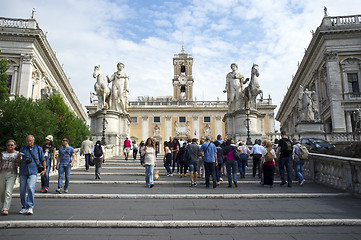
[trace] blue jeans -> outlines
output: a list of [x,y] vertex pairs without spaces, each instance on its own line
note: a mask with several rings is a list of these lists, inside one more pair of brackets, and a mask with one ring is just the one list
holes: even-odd
[[145,165],[145,176],[146,186],[148,186],[152,184],[154,184],[153,177],[153,175],[154,165]]
[[238,160],[238,165],[239,171],[241,175],[242,176],[244,177],[245,175],[246,167],[248,159],[248,155],[243,153],[241,154],[240,155],[240,160]]
[[215,166],[215,162],[204,162],[205,171],[205,175],[206,185],[208,188],[210,184],[210,175],[212,175],[212,178],[213,182],[216,182],[217,177],[216,179]]
[[34,198],[36,183],[37,179],[37,175],[21,175],[19,176],[20,186],[20,196],[22,207],[23,209],[27,209],[34,208]]
[[298,179],[301,184],[302,179],[303,181],[304,179],[303,174],[303,170],[305,162],[305,160],[297,159],[296,164],[296,173],[299,179]]
[[85,166],[86,170],[89,170],[89,163],[91,156],[91,154],[85,154]]
[[219,182],[221,177],[221,171],[223,166],[223,162],[218,161],[218,165],[214,168],[216,168],[215,172],[216,170],[216,176],[217,182]]
[[166,160],[164,163],[164,166],[167,172],[167,174],[171,174],[172,172],[170,168],[170,166],[167,162]]
[[42,176],[41,177],[41,187],[44,188],[49,188],[49,176],[51,165],[51,164],[50,160],[47,160],[46,163],[46,173]]
[[232,174],[233,176],[233,182],[237,183],[237,175],[238,167],[237,160],[233,159],[226,161],[226,167],[227,171],[228,181],[229,186],[232,186]]
[[291,157],[283,157],[279,159],[279,170],[282,184],[286,182],[285,174],[285,170],[284,168],[286,167],[287,174],[287,178],[288,186],[292,186],[292,161]]
[[71,169],[70,164],[59,164],[58,175],[58,188],[60,189],[62,188],[62,184],[64,175],[65,172],[65,180],[64,189],[68,189],[70,179],[70,175]]

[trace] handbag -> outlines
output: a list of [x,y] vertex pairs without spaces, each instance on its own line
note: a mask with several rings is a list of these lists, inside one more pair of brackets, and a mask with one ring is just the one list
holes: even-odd
[[158,180],[159,178],[159,170],[155,169],[154,168],[153,175],[153,180]]
[[89,160],[89,164],[90,166],[94,166],[94,157],[91,156]]
[[[45,170],[43,166],[38,164],[35,160],[35,159],[32,153],[29,148],[28,146],[27,148],[31,156],[33,161],[34,161],[38,168],[38,173],[40,173],[44,171]],[[39,157],[39,162],[40,160],[40,155]],[[38,150],[39,152],[39,149]]]

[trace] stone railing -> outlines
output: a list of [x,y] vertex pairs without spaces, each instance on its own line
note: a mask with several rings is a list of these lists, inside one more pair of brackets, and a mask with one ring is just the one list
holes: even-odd
[[327,26],[335,26],[346,25],[361,24],[361,15],[353,15],[349,16],[338,16],[334,17],[328,16],[324,17],[323,20],[322,25]]
[[35,20],[36,19],[20,19],[6,18],[0,17],[0,27],[20,28],[28,28],[35,29],[37,28],[37,24]]
[[190,107],[211,107],[224,108],[228,107],[226,101],[132,101],[128,103],[130,108],[135,108],[150,107],[148,106],[155,107],[163,108],[175,106]]
[[351,192],[360,196],[361,192],[361,159],[321,154],[310,153],[309,158],[305,163],[304,174],[306,179],[312,179],[317,183],[329,186],[338,189]]
[[348,93],[344,93],[344,99],[347,100],[361,100],[361,93],[359,92],[346,92]]
[[326,140],[333,143],[342,142],[346,142],[361,141],[361,134],[359,133],[328,133],[327,132],[325,141]]

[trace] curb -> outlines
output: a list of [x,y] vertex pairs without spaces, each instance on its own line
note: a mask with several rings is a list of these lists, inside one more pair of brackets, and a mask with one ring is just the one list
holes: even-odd
[[[81,180],[71,180],[70,184],[140,184],[145,185],[145,181],[143,180],[135,180],[131,181],[127,180],[121,181],[122,180],[114,181],[110,181],[112,180],[107,181],[97,180],[98,181],[92,180],[83,181]],[[155,181],[155,185],[176,184],[182,184],[189,185],[191,181],[177,181],[179,180],[171,181],[157,181],[159,180]],[[260,181],[237,181],[238,185],[243,184],[259,184],[260,186]],[[50,180],[49,183],[56,184],[59,182],[56,180]],[[204,181],[198,183],[198,185],[205,185]],[[274,184],[278,184],[282,182],[281,181],[274,181]],[[221,184],[228,184],[227,180],[220,183]]]
[[278,220],[176,220],[154,221],[121,221],[99,220],[56,220],[12,221],[0,222],[0,228],[4,229],[9,228],[191,228],[228,227],[275,227],[298,226],[361,226],[361,219],[280,219]]
[[[294,193],[284,194],[280,193],[268,194],[52,194],[36,193],[34,198],[59,199],[123,199],[264,199],[289,198],[287,199],[296,198],[312,198],[333,197],[337,197],[352,196],[348,193]],[[20,198],[20,194],[13,194],[13,198]]]

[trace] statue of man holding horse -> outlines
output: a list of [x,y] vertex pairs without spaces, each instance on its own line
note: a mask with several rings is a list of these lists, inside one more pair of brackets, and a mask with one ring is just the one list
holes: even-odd
[[231,112],[241,109],[243,98],[243,85],[247,83],[250,79],[245,79],[243,75],[236,70],[238,70],[238,66],[236,63],[232,63],[230,67],[231,67],[232,71],[227,74],[226,79],[226,84],[225,88],[224,93],[227,93],[227,97],[228,111]]
[[129,90],[128,89],[128,84],[129,78],[128,74],[123,71],[125,65],[121,62],[117,64],[117,72],[114,73],[111,77],[107,76],[107,79],[108,83],[112,83],[112,102],[111,109],[117,111],[125,113],[127,111],[128,97]]

